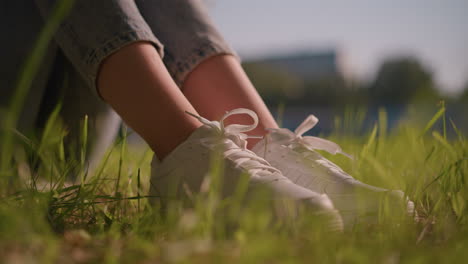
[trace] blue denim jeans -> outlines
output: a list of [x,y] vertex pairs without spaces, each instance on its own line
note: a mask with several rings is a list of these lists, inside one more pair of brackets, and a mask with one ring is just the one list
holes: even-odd
[[[120,119],[98,96],[96,88],[96,80],[100,65],[104,59],[121,48],[134,42],[145,41],[152,43],[162,58],[168,70],[176,83],[181,86],[188,74],[202,61],[212,56],[220,54],[235,54],[219,33],[208,16],[201,0],[76,0],[71,13],[61,24],[55,36],[55,42],[51,43],[40,71],[31,89],[22,114],[19,126],[20,130],[30,130],[40,126],[56,101],[63,100],[62,116],[71,133],[71,138],[79,126],[79,121],[85,114],[89,117],[91,133],[97,136],[97,142],[105,141],[104,145],[110,144],[120,124]],[[0,28],[4,37],[2,41],[0,69],[0,108],[4,108],[14,90],[16,78],[22,62],[26,57],[43,23],[57,0],[17,0],[3,2],[0,6]],[[101,145],[97,149],[106,149]],[[69,81],[64,86],[64,79]]]

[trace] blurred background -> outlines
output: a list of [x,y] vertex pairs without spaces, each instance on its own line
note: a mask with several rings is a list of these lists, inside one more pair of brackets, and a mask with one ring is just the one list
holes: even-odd
[[327,1],[305,0],[284,1],[278,0],[205,0],[211,15],[221,32],[239,54],[249,76],[269,107],[287,128],[295,128],[308,114],[313,113],[321,120],[314,134],[341,131],[345,133],[360,133],[372,127],[383,108],[386,112],[389,130],[394,129],[403,120],[424,124],[428,122],[444,101],[447,108],[447,115],[464,133],[468,134],[468,27],[468,0],[395,0],[389,1],[379,0]]

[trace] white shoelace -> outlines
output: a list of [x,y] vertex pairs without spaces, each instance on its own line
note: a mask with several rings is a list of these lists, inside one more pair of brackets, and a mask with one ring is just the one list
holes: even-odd
[[[279,170],[273,167],[265,160],[253,152],[247,149],[247,138],[263,138],[260,136],[250,136],[244,133],[252,130],[256,128],[258,124],[258,117],[254,111],[243,108],[239,108],[228,112],[222,117],[220,121],[209,121],[207,119],[186,111],[186,113],[198,119],[200,122],[216,131],[218,138],[215,138],[214,140],[219,142],[220,139],[228,139],[234,142],[236,146],[232,148],[225,150],[224,155],[232,160],[235,160],[238,167],[243,167],[254,176],[264,170],[271,172],[279,172]],[[226,126],[224,124],[224,120],[229,117],[238,114],[247,114],[255,121],[250,125],[233,124]],[[212,137],[204,139],[205,143],[214,142]]]
[[342,151],[341,147],[337,144],[331,141],[323,139],[318,137],[310,136],[301,136],[306,132],[313,128],[317,124],[319,120],[313,115],[309,115],[296,129],[294,132],[284,128],[274,129],[268,129],[272,132],[268,135],[272,140],[279,144],[288,146],[292,148],[296,146],[301,146],[306,148],[310,150],[323,150],[335,155],[335,154],[339,153],[348,157],[352,159],[352,156]]

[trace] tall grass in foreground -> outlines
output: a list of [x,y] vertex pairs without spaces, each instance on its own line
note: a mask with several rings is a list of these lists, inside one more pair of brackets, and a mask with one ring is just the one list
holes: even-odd
[[1,139],[0,144],[0,180],[5,180],[10,173],[10,160],[13,149],[12,139],[13,135],[13,131],[16,127],[27,94],[36,75],[39,70],[40,66],[49,44],[60,24],[60,23],[70,11],[73,5],[73,0],[64,0],[56,4],[50,12],[50,19],[47,20],[37,39],[29,56],[22,67],[22,71],[18,78],[15,92],[12,97],[3,121],[1,120],[0,126],[1,132],[0,137]]
[[[92,172],[88,171],[82,154],[75,159],[66,155],[67,151],[64,147],[64,131],[56,114],[52,114],[40,139],[35,141],[16,134],[16,146],[12,164],[14,184],[1,194],[0,211],[0,255],[5,260],[24,260],[33,259],[39,262],[61,262],[67,260],[81,261],[138,263],[147,260],[176,261],[200,263],[225,263],[292,262],[399,263],[458,262],[468,256],[467,204],[468,191],[465,177],[468,171],[468,148],[466,140],[460,132],[456,138],[448,140],[442,131],[434,130],[433,125],[444,120],[445,110],[443,105],[424,129],[405,123],[389,134],[379,128],[386,126],[384,110],[380,115],[380,120],[368,134],[360,136],[331,135],[333,139],[356,158],[352,161],[339,156],[327,156],[357,178],[371,184],[388,188],[404,190],[416,204],[419,216],[416,222],[409,219],[399,222],[391,221],[392,212],[382,211],[381,221],[374,225],[360,225],[342,234],[330,234],[318,229],[312,216],[304,214],[296,218],[278,219],[268,210],[255,204],[245,207],[241,206],[241,198],[245,189],[241,186],[236,197],[223,201],[218,198],[214,187],[193,196],[191,207],[186,209],[176,206],[170,209],[166,218],[162,218],[157,209],[149,205],[146,195],[149,187],[149,164],[152,153],[146,148],[126,145],[125,137],[116,141],[114,147],[108,151],[99,167]],[[81,150],[85,152],[86,122],[84,118]],[[219,163],[215,162],[211,175],[220,176]],[[75,177],[78,181],[72,185],[68,180]]]

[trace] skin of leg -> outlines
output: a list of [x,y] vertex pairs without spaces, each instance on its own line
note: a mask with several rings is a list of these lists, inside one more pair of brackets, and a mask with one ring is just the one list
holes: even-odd
[[98,90],[103,99],[121,116],[124,121],[146,141],[160,159],[162,159],[187,138],[194,130],[202,125],[199,121],[184,112],[188,111],[197,114],[194,108],[180,90],[171,77],[156,50],[149,42],[137,42],[122,48],[107,58],[101,65],[97,81]]
[[[197,66],[187,77],[183,85],[182,91],[198,112],[204,117],[210,120],[218,120],[228,111],[238,108],[247,108],[256,112],[259,118],[259,124],[257,128],[247,134],[262,136],[268,132],[265,128],[278,128],[277,124],[270,112],[254,87],[237,59],[231,55],[219,55],[207,59]],[[252,122],[248,116],[242,115],[237,115],[229,118],[225,123],[231,123],[248,124]],[[248,147],[251,148],[260,140],[258,139],[248,139]]]

